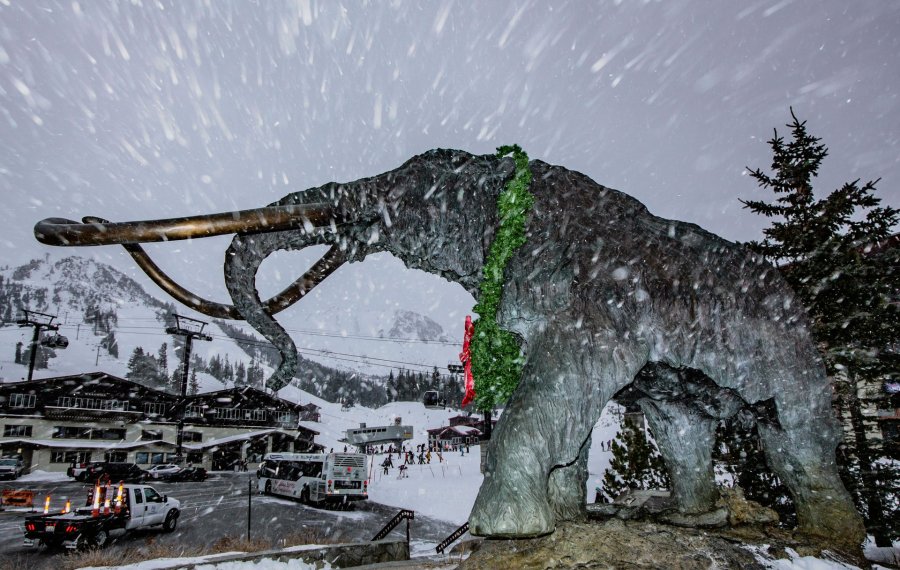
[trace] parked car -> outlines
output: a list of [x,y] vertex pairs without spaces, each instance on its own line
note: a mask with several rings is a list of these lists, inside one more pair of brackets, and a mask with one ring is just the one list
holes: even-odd
[[182,468],[176,464],[159,464],[151,467],[146,471],[148,476],[153,479],[162,479],[164,475],[175,473]]
[[9,456],[0,458],[0,479],[16,479],[22,475],[25,467],[23,459],[16,457],[7,457]]
[[74,478],[77,481],[87,481],[88,469],[103,462],[82,462],[74,464],[67,469],[67,475]]
[[132,463],[110,462],[100,462],[90,464],[85,470],[83,480],[93,482],[107,475],[111,482],[125,481],[126,482],[142,482],[147,478],[147,473],[136,464]]
[[203,481],[207,479],[207,470],[201,467],[186,467],[174,472],[161,474],[160,479],[171,482],[188,481]]

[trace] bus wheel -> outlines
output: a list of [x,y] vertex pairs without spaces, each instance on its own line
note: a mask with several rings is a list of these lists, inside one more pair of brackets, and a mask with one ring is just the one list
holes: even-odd
[[264,494],[269,495],[271,494],[271,481],[266,481],[265,488]]
[[303,488],[300,495],[300,502],[307,505],[310,504],[310,493],[308,488]]

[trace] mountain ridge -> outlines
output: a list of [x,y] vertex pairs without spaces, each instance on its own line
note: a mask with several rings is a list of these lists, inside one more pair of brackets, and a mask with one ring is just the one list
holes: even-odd
[[[60,333],[70,338],[70,348],[56,351],[48,361],[49,368],[36,371],[35,377],[76,373],[99,369],[124,377],[128,375],[128,362],[136,348],[141,347],[146,356],[164,360],[165,373],[160,377],[171,378],[178,367],[180,342],[164,332],[174,313],[206,319],[149,293],[136,281],[116,268],[94,259],[70,255],[54,260],[46,255],[20,266],[0,268],[0,346],[5,347],[0,355],[0,378],[14,381],[26,374],[28,367],[12,359],[14,345],[20,342],[25,350],[30,343],[31,328],[14,326],[23,309],[55,314]],[[366,357],[313,347],[298,341],[304,372],[295,384],[324,397],[381,403],[391,398],[386,391],[387,369],[380,374],[359,370],[367,366],[400,370],[408,368],[431,372],[425,365],[408,366],[398,347],[403,340],[452,344],[440,325],[429,317],[407,309],[395,308],[391,319],[372,336],[382,340],[379,356]],[[229,378],[239,367],[245,373],[254,365],[267,376],[279,357],[277,351],[244,323],[210,319],[204,331],[212,334],[213,342],[195,342],[191,368],[197,371],[199,392],[221,389],[234,384]],[[318,327],[296,333],[307,338],[348,340],[355,345],[371,342],[367,337],[356,338],[344,329],[334,334]],[[357,369],[328,366],[314,358],[350,361]],[[354,314],[357,326],[349,332],[366,333],[372,331],[371,324],[360,324],[360,314]],[[214,357],[230,373],[224,374],[220,368],[211,375],[207,367]],[[160,353],[164,344],[172,349],[164,359]],[[110,349],[110,334],[117,349],[117,356]],[[362,316],[371,323],[378,320]]]

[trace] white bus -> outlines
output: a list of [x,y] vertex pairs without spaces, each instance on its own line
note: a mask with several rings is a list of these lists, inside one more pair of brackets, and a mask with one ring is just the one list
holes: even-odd
[[287,496],[308,504],[340,504],[346,506],[351,502],[368,499],[367,456],[359,453],[270,453],[265,455],[257,471],[259,493]]

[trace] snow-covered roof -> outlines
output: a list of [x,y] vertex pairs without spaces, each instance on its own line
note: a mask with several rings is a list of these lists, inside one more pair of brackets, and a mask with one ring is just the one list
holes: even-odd
[[480,429],[468,426],[459,425],[457,426],[443,426],[439,428],[431,429],[427,430],[429,434],[441,437],[445,434],[450,433],[461,436],[469,436],[482,434]]
[[244,441],[274,433],[280,433],[287,436],[296,438],[298,434],[278,429],[268,429],[251,432],[247,432],[219,438],[211,439],[205,442],[193,444],[183,444],[184,449],[198,450],[205,449],[219,445],[240,441]]
[[0,445],[11,444],[20,444],[51,448],[65,448],[114,449],[129,449],[154,445],[163,445],[172,447],[176,444],[160,440],[126,442],[118,441],[93,441],[65,439],[38,440],[27,438],[17,438],[15,439],[0,439]]

